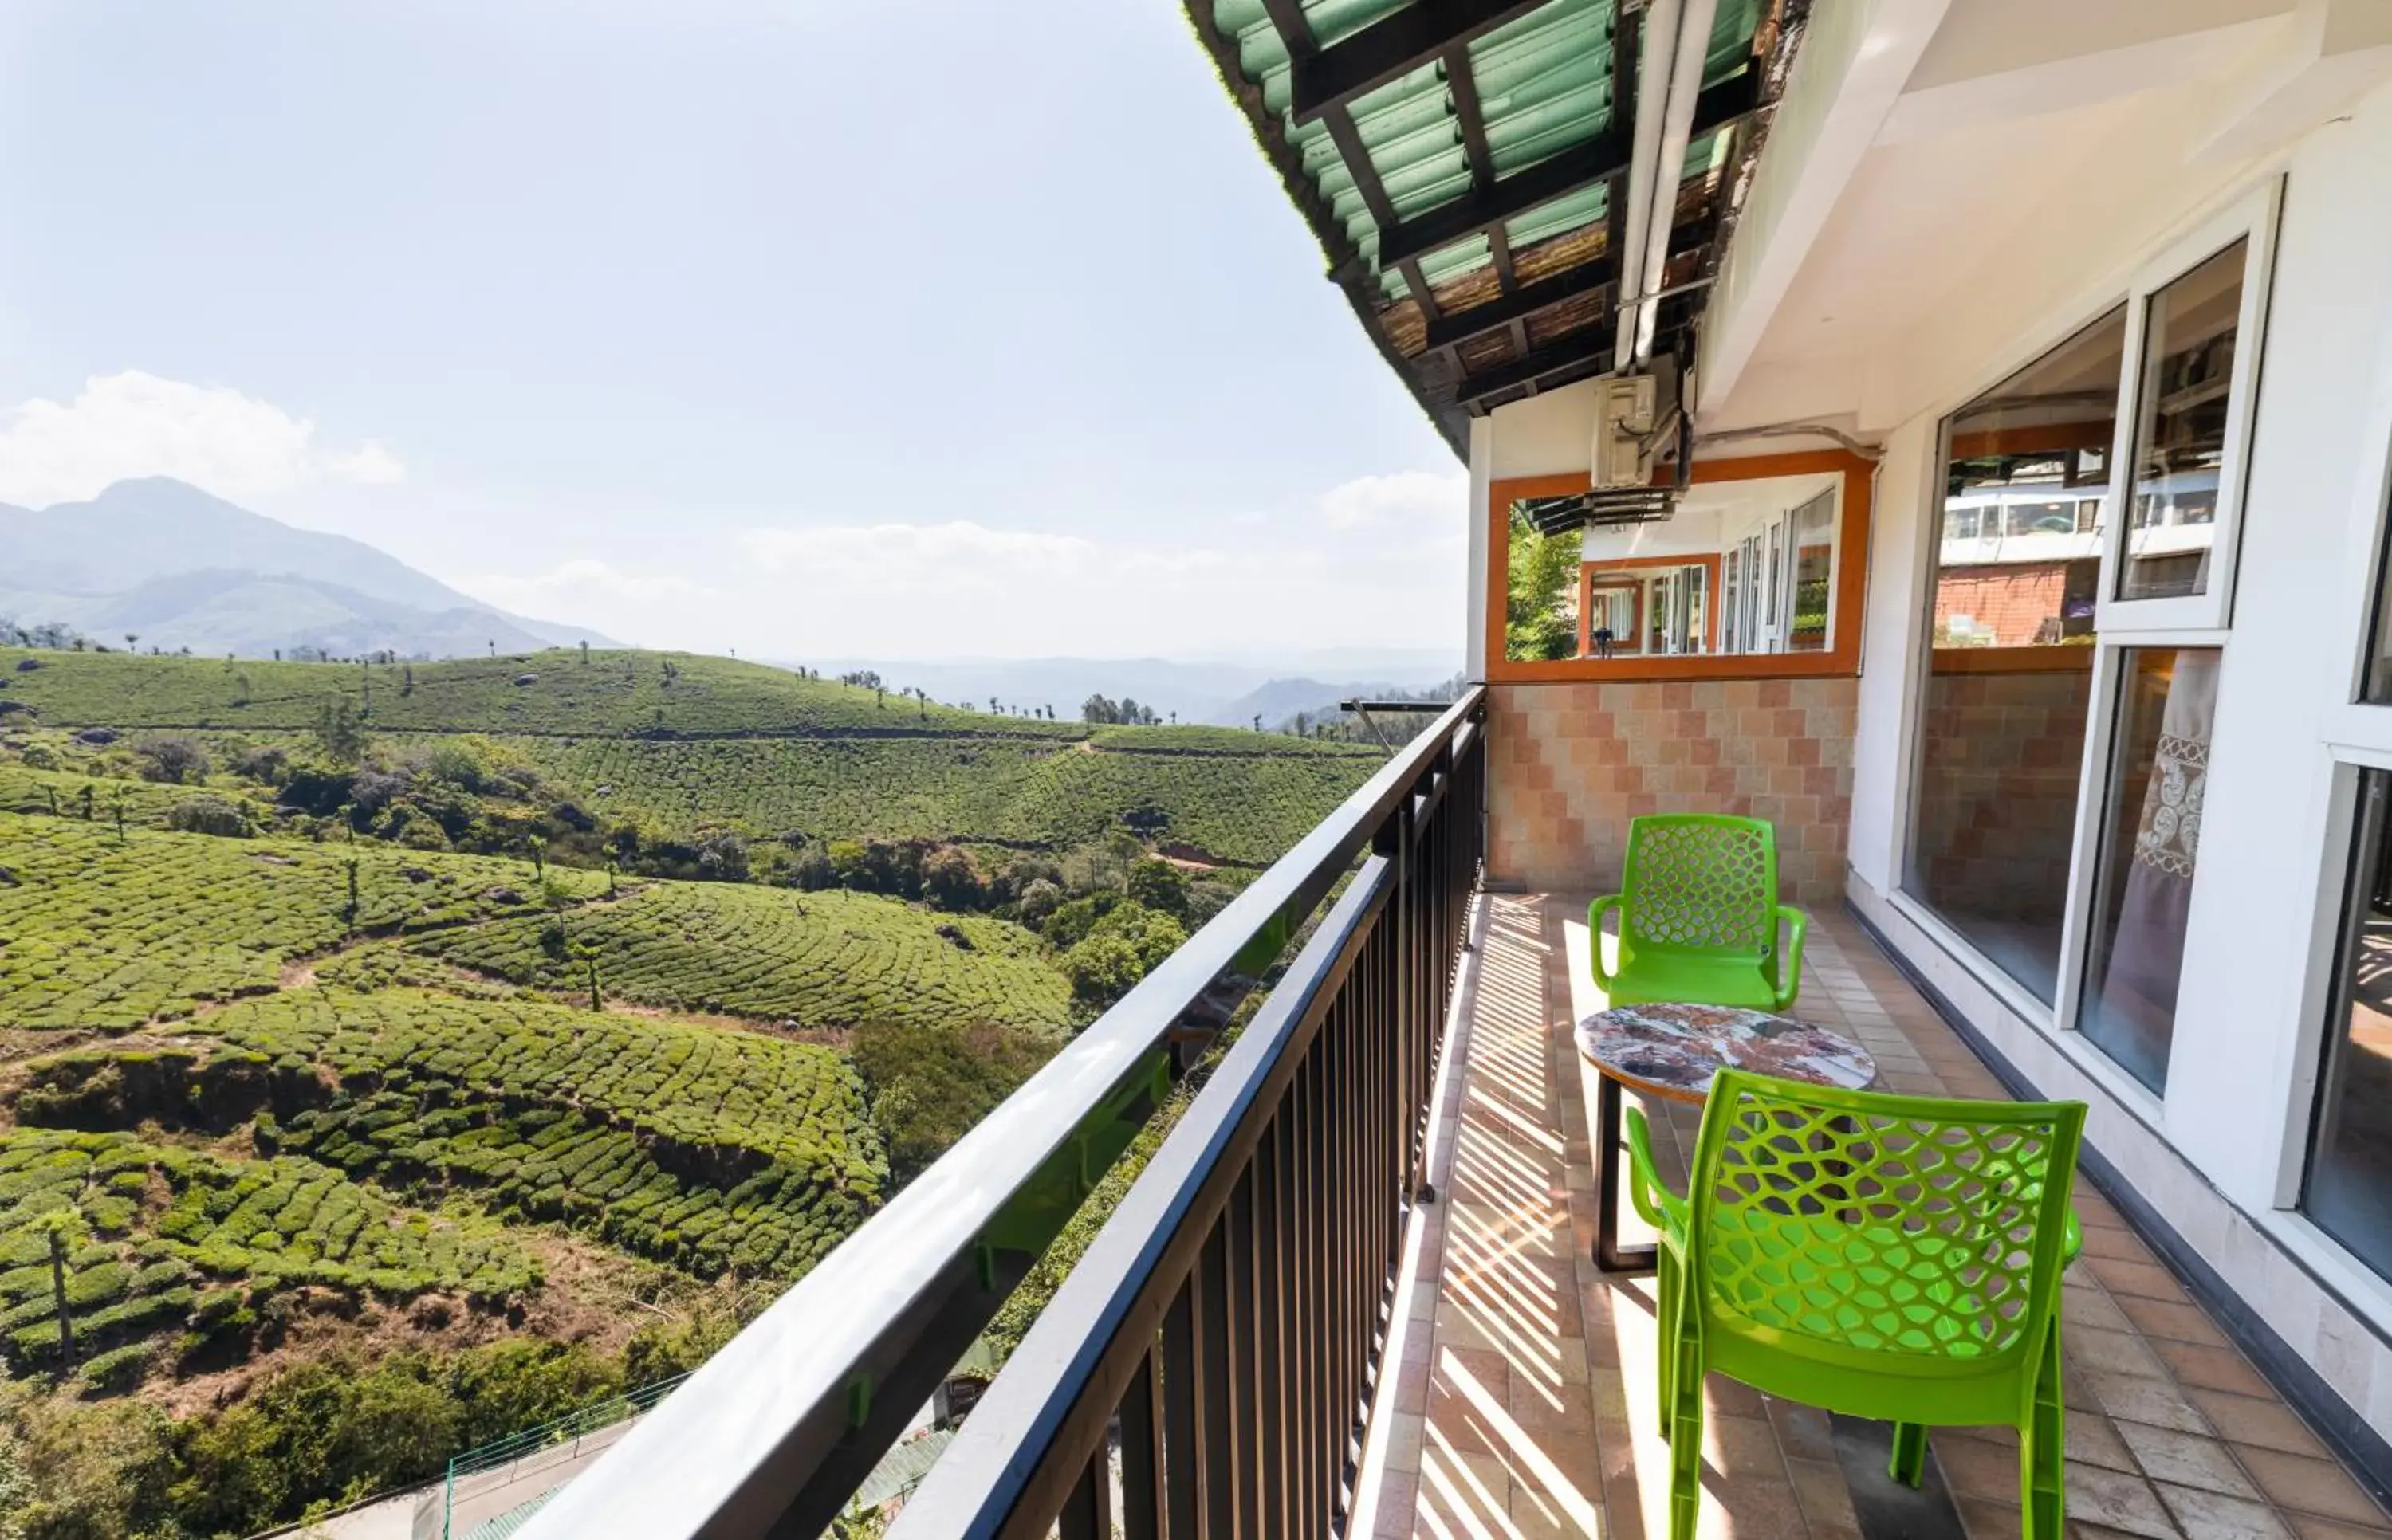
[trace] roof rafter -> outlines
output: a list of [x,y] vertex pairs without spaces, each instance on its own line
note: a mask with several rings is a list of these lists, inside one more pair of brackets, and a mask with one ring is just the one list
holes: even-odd
[[1454,388],[1456,400],[1475,409],[1486,398],[1524,386],[1544,388],[1606,370],[1611,367],[1612,339],[1605,328],[1598,326],[1580,329],[1513,362],[1464,377]]
[[[1399,224],[1381,226],[1378,262],[1390,267],[1430,253],[1623,172],[1628,162],[1632,128],[1615,119],[1603,132],[1586,142]],[[1759,71],[1748,69],[1704,90],[1696,99],[1692,135],[1697,138],[1751,112],[1758,104]]]
[[1536,7],[1544,0],[1418,0],[1330,46],[1295,60],[1292,73],[1294,120],[1300,124],[1418,68],[1448,51],[1465,48],[1470,41]]

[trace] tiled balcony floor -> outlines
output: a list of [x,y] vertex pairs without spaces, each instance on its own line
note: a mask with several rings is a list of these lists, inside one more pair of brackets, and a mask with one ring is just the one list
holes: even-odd
[[[1653,1281],[1600,1275],[1591,1263],[1594,1194],[1589,1139],[1594,1084],[1569,1041],[1576,1014],[1601,1004],[1583,977],[1584,900],[1494,896],[1464,1044],[1433,1167],[1441,1199],[1425,1212],[1390,1390],[1361,1492],[1380,1536],[1664,1536],[1667,1450],[1657,1430]],[[2071,1534],[2204,1540],[2231,1535],[2335,1540],[2392,1534],[2392,1522],[2098,1195],[2081,1182],[2076,1200],[2087,1243],[2064,1288],[2068,1487]],[[1883,1429],[1774,1400],[1714,1378],[1707,1409],[1702,1535],[1823,1540],[1988,1540],[2019,1534],[2016,1463],[2008,1430],[1936,1432],[1927,1492],[1909,1495],[1883,1479]],[[1998,1098],[2004,1089],[1847,917],[1814,915],[1798,1016],[1842,1030],[1869,1046],[1888,1089]],[[1688,1145],[1700,1109],[1669,1107],[1654,1121],[1665,1165]]]

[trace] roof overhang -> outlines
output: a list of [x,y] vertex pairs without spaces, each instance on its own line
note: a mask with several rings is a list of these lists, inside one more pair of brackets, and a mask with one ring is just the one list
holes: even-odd
[[[1644,6],[1619,0],[1184,0],[1190,18],[1366,331],[1458,453],[1464,452],[1470,416],[1613,369],[1628,260],[1627,212]],[[1691,352],[1690,335],[1805,18],[1808,0],[1718,0],[1701,60],[1660,269],[1644,275],[1630,303],[1658,299],[1654,350]]]

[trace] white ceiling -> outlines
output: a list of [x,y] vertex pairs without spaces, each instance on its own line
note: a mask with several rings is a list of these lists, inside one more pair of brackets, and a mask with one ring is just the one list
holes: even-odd
[[[2020,335],[2043,328],[2053,341],[2116,299],[2102,288],[2199,202],[2244,175],[2252,161],[2392,75],[2392,46],[2352,49],[2346,26],[2338,56],[2320,16],[2354,4],[2392,17],[2381,0],[1877,0],[1888,34],[1916,54],[1897,90],[1879,80],[1855,139],[1851,119],[1877,35],[1844,36],[1814,60],[1808,43],[1791,83],[1761,175],[1729,261],[1748,267],[1713,300],[1698,420],[1704,431],[1833,417],[1875,433],[1965,393],[2015,364]],[[1843,159],[1824,171],[1833,138],[1846,135]],[[1776,151],[1816,162],[1770,165]]]

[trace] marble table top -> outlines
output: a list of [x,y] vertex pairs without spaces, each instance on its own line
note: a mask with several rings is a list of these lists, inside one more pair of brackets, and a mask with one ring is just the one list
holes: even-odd
[[1877,1079],[1874,1059],[1862,1045],[1820,1028],[1751,1009],[1685,1003],[1648,1003],[1617,1007],[1588,1016],[1575,1029],[1578,1049],[1607,1075],[1635,1088],[1673,1100],[1700,1102],[1720,1068],[1731,1068],[1803,1083],[1864,1090]]

